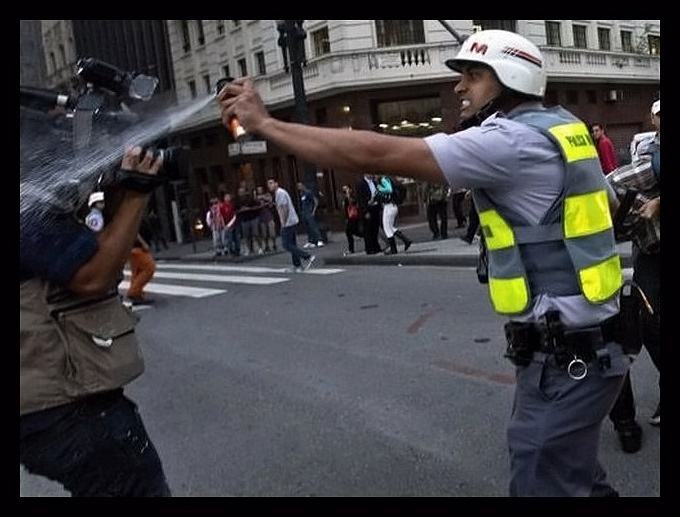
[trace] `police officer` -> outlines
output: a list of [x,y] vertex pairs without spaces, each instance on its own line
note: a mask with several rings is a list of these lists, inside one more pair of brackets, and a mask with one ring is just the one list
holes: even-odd
[[[22,189],[20,233],[20,462],[30,472],[61,483],[74,496],[170,496],[159,457],[147,434],[135,404],[123,394],[123,386],[141,374],[145,366],[134,333],[136,318],[121,302],[117,289],[124,263],[128,258],[151,192],[155,186],[163,158],[154,159],[151,151],[141,157],[141,147],[126,150],[118,176],[122,190],[121,199],[108,224],[103,227],[91,211],[87,226],[72,213],[65,213],[45,206],[39,190]],[[92,206],[103,201],[103,194],[92,197]]]
[[617,395],[631,361],[614,339],[622,274],[616,251],[608,200],[615,197],[607,188],[587,126],[561,107],[545,108],[541,102],[546,86],[545,62],[537,46],[515,33],[493,30],[477,32],[465,41],[456,57],[446,64],[462,76],[455,89],[460,101],[460,114],[469,128],[452,135],[438,134],[422,139],[390,136],[367,131],[349,131],[288,123],[271,118],[249,79],[240,79],[224,87],[219,95],[224,125],[236,116],[247,131],[258,134],[308,162],[349,171],[379,170],[437,183],[446,179],[452,188],[472,188],[489,252],[489,293],[494,310],[511,318],[505,329],[511,344],[508,353],[517,364],[517,388],[508,434],[511,469],[510,494],[514,496],[569,496],[618,495],[608,484],[597,457],[600,428]]

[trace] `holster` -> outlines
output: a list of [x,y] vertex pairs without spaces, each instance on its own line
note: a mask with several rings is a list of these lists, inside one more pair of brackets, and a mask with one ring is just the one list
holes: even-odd
[[597,360],[599,367],[604,370],[611,366],[610,356],[606,346],[607,342],[616,340],[619,319],[618,315],[608,319],[599,325],[575,329],[566,329],[560,320],[558,311],[548,311],[539,323],[528,323],[510,322],[505,325],[505,333],[508,346],[505,355],[514,365],[527,366],[532,360],[534,352],[541,352],[554,356],[558,366],[566,367],[570,361],[576,357],[586,362]]

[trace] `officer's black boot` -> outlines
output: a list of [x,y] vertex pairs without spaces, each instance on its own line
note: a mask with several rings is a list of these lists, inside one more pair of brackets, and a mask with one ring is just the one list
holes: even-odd
[[403,233],[399,230],[397,230],[394,235],[404,242],[404,251],[408,250],[412,243],[410,239],[403,235]]
[[389,249],[384,251],[384,254],[387,255],[397,254],[398,252],[395,237],[392,237],[387,239],[389,244]]

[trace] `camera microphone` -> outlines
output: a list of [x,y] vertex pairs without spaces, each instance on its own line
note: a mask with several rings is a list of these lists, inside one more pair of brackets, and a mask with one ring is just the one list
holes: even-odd
[[45,89],[26,86],[20,86],[20,106],[47,111],[59,107],[73,107],[73,100],[67,95]]

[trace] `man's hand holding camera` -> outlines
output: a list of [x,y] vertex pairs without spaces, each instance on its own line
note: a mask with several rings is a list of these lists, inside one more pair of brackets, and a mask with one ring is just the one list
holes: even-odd
[[163,156],[159,156],[154,159],[154,153],[148,149],[141,160],[142,149],[140,146],[136,146],[127,148],[122,161],[121,169],[128,171],[133,171],[145,174],[153,175],[157,175],[163,164]]
[[151,150],[146,150],[142,158],[143,149],[139,146],[135,146],[127,149],[123,158],[121,168],[118,174],[117,182],[126,190],[138,192],[144,194],[148,194],[156,188],[164,180],[158,174],[163,165],[163,154],[158,155]]

